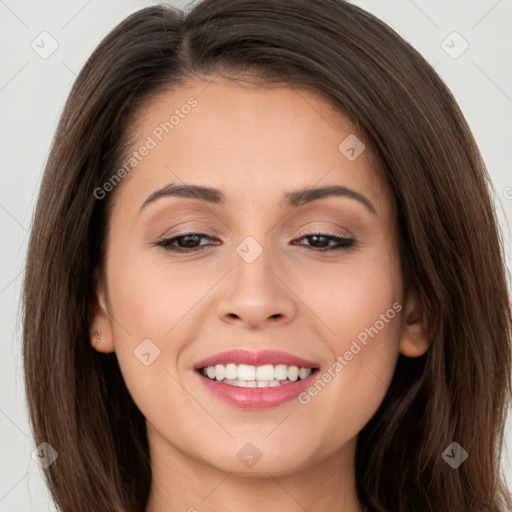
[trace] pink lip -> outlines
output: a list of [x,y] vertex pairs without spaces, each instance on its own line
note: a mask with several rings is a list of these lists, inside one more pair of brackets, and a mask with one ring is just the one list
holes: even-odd
[[288,366],[296,366],[300,368],[318,368],[319,364],[315,362],[309,361],[294,355],[284,352],[272,350],[265,350],[254,352],[242,349],[233,349],[209,357],[201,361],[194,365],[194,369],[199,369],[204,367],[213,366],[217,364],[227,364],[231,363],[238,364],[244,364],[258,366],[269,364],[275,365],[280,364],[284,364]]
[[233,386],[217,381],[211,380],[198,372],[194,372],[207,389],[215,396],[226,403],[244,409],[262,409],[277,406],[296,398],[300,394],[310,387],[320,371],[315,370],[306,379],[274,387],[260,388],[246,388]]
[[258,366],[269,364],[275,365],[280,364],[302,368],[319,368],[319,364],[285,352],[270,350],[265,350],[254,352],[242,349],[233,349],[209,357],[194,365],[195,373],[200,380],[211,393],[222,401],[240,408],[252,409],[273,407],[279,405],[295,398],[309,387],[320,372],[314,371],[306,379],[274,387],[260,388],[245,388],[233,386],[209,379],[201,373],[200,369],[205,367],[231,363]]

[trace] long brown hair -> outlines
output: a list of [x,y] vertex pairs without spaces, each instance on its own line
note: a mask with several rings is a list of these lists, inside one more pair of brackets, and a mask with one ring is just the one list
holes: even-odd
[[[400,355],[394,378],[381,407],[359,435],[356,456],[357,489],[361,502],[372,512],[500,511],[512,508],[500,466],[504,426],[511,393],[511,317],[502,242],[491,198],[492,184],[473,137],[451,93],[424,58],[390,28],[370,14],[341,0],[204,0],[186,12],[164,5],[147,7],[132,14],[105,37],[81,70],[64,108],[45,169],[30,238],[23,296],[23,350],[26,392],[36,444],[47,442],[60,454],[44,473],[55,502],[64,512],[139,512],[145,509],[152,479],[145,420],[126,388],[115,354],[101,354],[91,349],[89,335],[95,303],[93,275],[104,266],[106,230],[115,190],[103,202],[93,192],[107,182],[130,148],[130,125],[149,100],[191,77],[206,77],[220,72],[231,77],[251,74],[263,82],[281,81],[321,93],[366,134],[392,191],[397,210],[402,267],[406,293],[416,293],[430,317],[431,346],[425,355],[414,359]],[[467,460],[454,470],[441,455],[455,441],[469,453]]]

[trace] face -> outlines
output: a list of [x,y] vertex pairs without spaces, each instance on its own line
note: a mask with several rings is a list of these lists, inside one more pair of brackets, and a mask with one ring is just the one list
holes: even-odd
[[[98,301],[106,307],[98,312],[94,324],[101,329],[101,352],[115,350],[129,392],[147,420],[150,444],[171,457],[184,457],[230,473],[282,475],[353,454],[357,435],[379,407],[390,384],[399,353],[416,357],[428,348],[419,328],[416,302],[403,296],[395,214],[390,193],[381,179],[364,136],[323,99],[303,90],[286,87],[253,87],[219,79],[214,82],[197,80],[158,97],[138,119],[133,146],[137,163],[112,193],[116,195],[110,217],[104,280],[97,283]],[[174,195],[169,187],[189,185],[208,188],[201,196],[195,191]],[[312,190],[337,186],[337,194],[311,194]],[[211,366],[212,381],[196,367]],[[245,353],[220,354],[233,348],[251,352]],[[218,381],[227,371],[232,385]],[[262,457],[251,467],[248,456]]]

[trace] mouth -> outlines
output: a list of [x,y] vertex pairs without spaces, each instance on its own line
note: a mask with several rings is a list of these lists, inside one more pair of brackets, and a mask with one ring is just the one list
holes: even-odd
[[270,388],[288,385],[297,382],[305,380],[318,370],[318,368],[310,368],[294,366],[294,365],[289,366],[284,364],[272,365],[271,364],[259,366],[229,363],[230,364],[218,364],[214,366],[207,366],[196,369],[198,373],[209,380],[227,385],[243,388]]
[[277,406],[296,398],[311,385],[319,373],[320,365],[316,363],[283,352],[271,351],[252,352],[243,350],[232,350],[206,359],[195,365],[194,372],[208,391],[217,398],[228,404],[239,408],[252,409],[259,409]]

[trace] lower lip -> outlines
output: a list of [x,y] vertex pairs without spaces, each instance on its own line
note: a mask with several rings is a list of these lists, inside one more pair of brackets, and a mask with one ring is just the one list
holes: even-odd
[[252,388],[232,386],[221,382],[212,380],[204,376],[200,372],[195,372],[206,388],[215,396],[221,400],[229,404],[240,408],[251,409],[260,409],[272,407],[280,405],[294,399],[300,394],[310,387],[319,372],[315,369],[306,379],[274,387],[260,388]]

